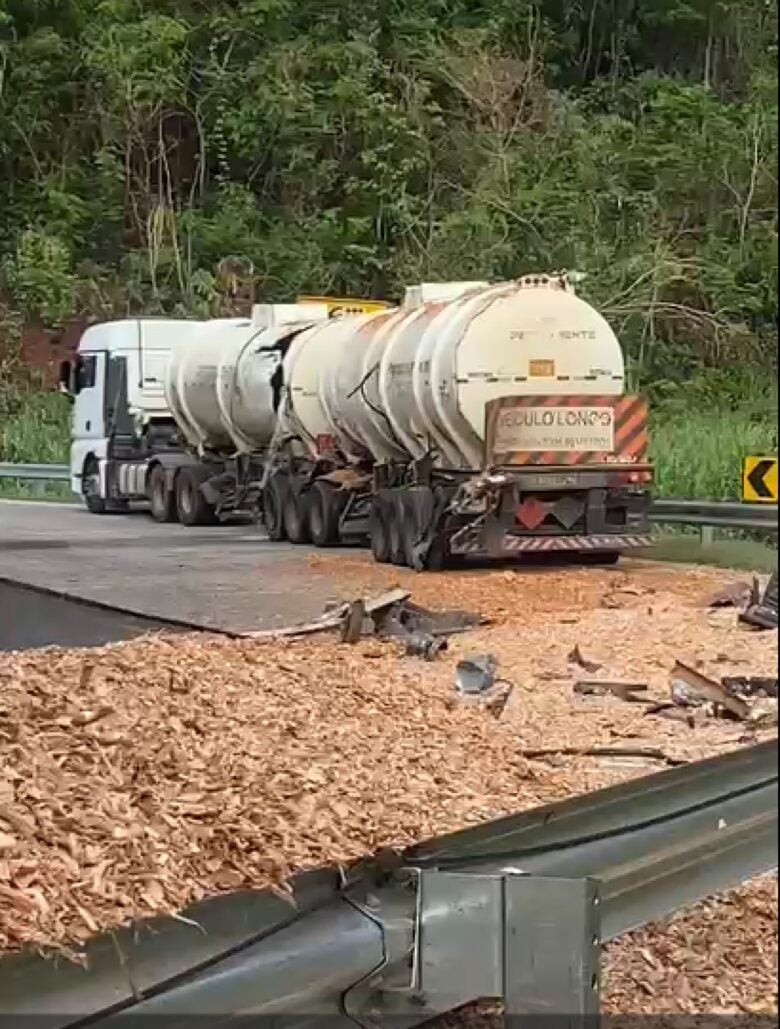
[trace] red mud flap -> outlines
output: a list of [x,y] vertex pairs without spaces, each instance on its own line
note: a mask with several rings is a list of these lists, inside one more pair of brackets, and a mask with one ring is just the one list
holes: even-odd
[[[605,551],[610,552],[651,547],[651,537],[644,535],[610,534],[565,536],[520,536],[505,533],[499,550],[504,554],[551,552]],[[477,554],[484,551],[484,546],[477,540],[465,539],[461,542],[453,539],[451,546],[451,553],[468,554]]]

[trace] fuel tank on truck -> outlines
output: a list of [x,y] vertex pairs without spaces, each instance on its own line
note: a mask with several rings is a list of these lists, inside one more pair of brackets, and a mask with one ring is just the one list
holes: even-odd
[[403,307],[330,324],[304,332],[292,345],[285,361],[285,378],[293,394],[292,406],[306,430],[310,448],[315,453],[317,437],[335,437],[344,453],[353,460],[371,457],[376,461],[409,460],[431,455],[437,467],[466,470],[480,468],[484,462],[485,406],[494,398],[518,396],[615,396],[624,392],[624,359],[618,340],[605,319],[583,299],[577,297],[565,276],[532,275],[504,283],[442,283],[410,287]]
[[327,308],[308,303],[284,305],[255,305],[251,319],[217,319],[203,323],[201,330],[192,337],[182,340],[174,346],[166,375],[166,397],[177,424],[188,443],[198,452],[258,453],[268,447],[276,427],[276,410],[281,389],[280,365],[286,340],[295,332],[327,319]]

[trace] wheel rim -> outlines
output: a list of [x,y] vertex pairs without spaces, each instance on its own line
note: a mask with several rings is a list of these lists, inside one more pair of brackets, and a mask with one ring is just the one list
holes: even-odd
[[100,497],[100,478],[99,471],[92,466],[83,479],[83,488],[85,497],[92,498]]

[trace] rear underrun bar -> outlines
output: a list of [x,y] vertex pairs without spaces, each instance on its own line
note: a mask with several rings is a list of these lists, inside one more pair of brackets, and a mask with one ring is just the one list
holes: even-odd
[[655,775],[437,839],[388,860],[357,865],[345,880],[335,869],[300,877],[295,884],[296,907],[268,894],[246,893],[207,902],[185,913],[189,923],[169,919],[99,939],[89,949],[89,969],[21,955],[0,962],[0,1029],[61,1029],[91,1026],[229,1027],[261,1025],[263,1017],[286,1029],[325,1024],[341,1029],[390,1026],[405,1029],[478,998],[500,998],[508,1016],[557,1016],[568,1028],[599,1013],[599,951],[603,942],[777,866],[777,742],[772,742]]

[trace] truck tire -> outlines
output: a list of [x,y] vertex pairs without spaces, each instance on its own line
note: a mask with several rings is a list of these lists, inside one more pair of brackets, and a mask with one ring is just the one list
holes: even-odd
[[148,489],[151,517],[159,523],[170,523],[177,521],[177,507],[175,490],[169,488],[165,469],[160,465],[155,465],[149,474]]
[[314,483],[308,497],[308,507],[309,525],[311,542],[318,547],[326,547],[340,543],[339,522],[345,495],[330,482],[321,480]]
[[370,546],[374,560],[378,563],[385,564],[390,561],[390,540],[387,521],[387,510],[388,506],[382,497],[375,497],[372,503],[372,508],[370,516]]
[[290,542],[297,544],[304,544],[310,542],[309,512],[308,508],[309,494],[291,482],[286,494],[283,507],[285,532]]
[[203,480],[203,476],[197,469],[184,467],[178,472],[175,482],[175,489],[176,509],[179,521],[189,527],[212,525],[218,521],[214,507],[207,501],[200,489],[200,485]]
[[101,515],[108,512],[107,503],[100,493],[100,475],[98,462],[93,458],[89,458],[85,463],[82,473],[81,487],[85,505],[89,513]]
[[269,539],[273,542],[281,542],[287,539],[284,518],[284,508],[286,497],[290,487],[285,474],[281,472],[275,472],[270,478],[264,489],[263,498],[263,520]]
[[389,543],[389,557],[390,563],[401,567],[406,565],[405,555],[404,534],[405,505],[402,491],[394,489],[387,507],[387,527]]

